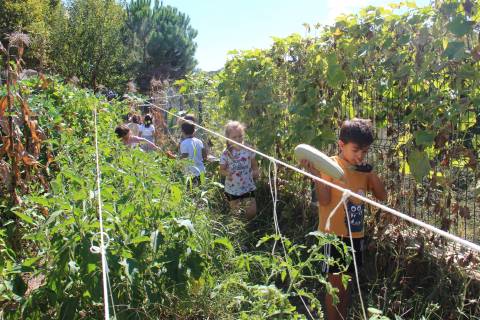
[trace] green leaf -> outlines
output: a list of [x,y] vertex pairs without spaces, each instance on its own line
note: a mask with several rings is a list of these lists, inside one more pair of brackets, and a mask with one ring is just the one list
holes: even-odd
[[59,319],[64,320],[75,319],[76,312],[76,308],[78,304],[78,300],[75,298],[68,298],[62,303],[60,311]]
[[233,246],[229,240],[227,238],[223,237],[222,238],[218,238],[214,240],[214,247],[216,247],[216,245],[220,245],[224,247],[230,251],[233,251]]
[[12,289],[13,293],[17,295],[18,296],[23,297],[23,296],[27,290],[27,285],[24,281],[21,275],[22,274],[17,274],[14,279],[12,285],[13,286]]
[[87,191],[83,188],[73,192],[72,199],[75,201],[83,200],[88,198]]
[[472,22],[466,20],[465,16],[459,15],[457,15],[447,26],[448,31],[449,31],[457,36],[461,37],[468,33],[472,31]]
[[46,222],[45,223],[46,226],[50,225],[50,224],[56,220],[59,215],[63,213],[63,210],[58,210],[50,214]]
[[415,141],[417,145],[428,146],[433,144],[435,136],[435,133],[431,132],[432,131],[421,130],[419,131],[414,132]]
[[175,205],[179,203],[180,203],[182,197],[182,193],[181,189],[177,186],[176,185],[172,185],[170,189],[171,193],[171,200],[174,206]]
[[465,131],[476,124],[476,114],[473,112],[464,112],[461,116],[459,123],[459,130],[461,131]]
[[201,276],[204,269],[204,263],[203,259],[199,253],[195,251],[192,251],[187,257],[186,261],[185,262],[186,266],[191,270],[191,275],[194,279],[198,280]]
[[456,41],[452,41],[448,42],[447,46],[444,52],[443,51],[443,55],[447,57],[451,60],[458,60],[462,59],[465,55],[465,46],[464,42]]
[[408,156],[408,163],[411,171],[417,182],[420,183],[425,176],[429,173],[431,168],[430,165],[429,158],[426,152],[417,150],[413,150]]
[[87,266],[87,274],[89,274],[93,272],[97,269],[97,265],[93,263],[88,263]]
[[138,236],[131,240],[131,243],[136,244],[144,242],[150,242],[150,240],[151,240],[149,236]]
[[409,8],[413,9],[417,8],[416,2],[414,1],[407,1],[409,0],[405,1],[405,5]]
[[382,311],[372,307],[370,307],[366,310],[368,310],[369,315],[381,315],[383,314]]
[[346,79],[346,75],[339,64],[338,63],[336,55],[333,53],[328,56],[327,57],[328,66],[327,73],[327,82],[331,87],[335,88],[340,86]]
[[38,257],[36,257],[25,259],[23,263],[22,264],[23,267],[30,267],[41,258],[40,256]]
[[35,224],[32,218],[29,216],[23,213],[15,211],[14,214],[19,217],[19,218],[25,222],[29,223],[30,224],[35,225]]
[[404,45],[408,44],[408,43],[410,40],[410,35],[408,34],[404,34],[401,36],[400,37],[397,42],[400,45]]

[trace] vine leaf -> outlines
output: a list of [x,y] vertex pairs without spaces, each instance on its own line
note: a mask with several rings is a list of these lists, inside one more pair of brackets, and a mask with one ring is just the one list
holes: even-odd
[[408,162],[410,170],[417,182],[421,182],[424,177],[429,174],[431,167],[430,169],[429,159],[427,153],[423,151],[417,150],[413,150],[408,157]]
[[466,20],[464,16],[458,15],[447,25],[447,29],[452,33],[459,37],[463,36],[468,33],[471,32],[472,28],[472,22]]

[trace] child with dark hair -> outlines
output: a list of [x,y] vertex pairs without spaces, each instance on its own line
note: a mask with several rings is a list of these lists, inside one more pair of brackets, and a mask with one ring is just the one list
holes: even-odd
[[[212,144],[211,141],[205,133],[203,130],[203,136],[201,130],[199,131],[195,130],[194,134],[193,135],[197,138],[202,141],[205,151],[207,155],[207,159],[208,159],[208,155],[210,151],[210,148]],[[192,114],[186,114],[182,116],[183,120],[179,118],[178,124],[181,128],[181,125],[185,120],[190,121],[194,123],[198,123],[196,117]],[[183,141],[185,137],[183,136],[180,141]]]
[[206,172],[205,171],[204,161],[206,161],[207,155],[202,141],[195,137],[194,138],[195,128],[190,119],[186,119],[188,120],[181,123],[181,128],[183,135],[183,139],[180,144],[180,153],[182,158],[187,158],[193,160],[193,165],[189,166],[187,170],[189,174],[193,176],[196,181],[198,182],[201,174]]
[[120,138],[125,145],[129,147],[135,147],[138,145],[143,145],[141,144],[147,145],[154,149],[159,150],[159,149],[156,145],[149,141],[143,138],[133,135],[129,127],[125,125],[120,125],[115,128],[115,134],[116,132],[118,138]]
[[154,140],[155,128],[153,124],[153,118],[150,114],[146,114],[144,118],[144,123],[140,125],[139,130],[139,136],[144,138],[148,140],[154,144]]
[[[312,164],[307,161],[302,161],[302,165],[315,175],[363,196],[368,192],[373,193],[374,197],[382,201],[386,200],[387,194],[384,186],[376,173],[372,171],[372,167],[366,164],[365,159],[370,147],[374,140],[374,136],[371,121],[367,119],[354,118],[343,123],[340,129],[338,144],[339,154],[331,158],[344,170],[344,181],[337,180],[323,174],[315,169]],[[361,266],[363,262],[364,236],[364,220],[365,206],[363,202],[352,197],[347,200],[347,212],[345,212],[344,206],[340,206],[333,215],[330,230],[325,229],[328,217],[342,198],[341,192],[322,183],[315,181],[316,192],[319,204],[319,231],[336,235],[350,248],[350,233],[348,227],[349,223],[351,232],[357,266]],[[324,265],[323,271],[328,273],[328,279],[334,288],[338,289],[339,306],[334,306],[332,296],[327,294],[325,298],[327,319],[347,319],[347,310],[349,302],[349,294],[346,287],[342,283],[342,277],[341,270],[336,266]],[[344,255],[333,246],[326,245],[324,254],[345,264]],[[348,267],[347,273],[354,272],[352,262]]]
[[128,123],[126,124],[127,126],[130,130],[133,136],[139,136],[140,117],[139,115],[133,114],[130,118]]
[[[144,150],[150,150],[163,151],[157,146],[148,140],[144,138],[133,135],[130,129],[125,125],[120,125],[115,128],[115,132],[118,138],[120,138],[125,145],[132,148],[139,146]],[[167,157],[172,158],[176,157],[169,151],[165,151]]]

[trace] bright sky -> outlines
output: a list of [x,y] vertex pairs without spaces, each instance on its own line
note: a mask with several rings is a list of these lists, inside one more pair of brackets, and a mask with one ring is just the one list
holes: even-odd
[[[384,6],[388,4],[402,2],[398,0],[297,0],[293,1],[281,0],[163,0],[164,5],[170,5],[176,7],[190,17],[192,27],[198,30],[196,59],[198,60],[198,67],[206,71],[218,70],[222,68],[227,58],[227,52],[234,49],[268,48],[272,43],[271,36],[284,37],[294,33],[305,34],[304,22],[313,25],[317,23],[324,24],[329,24],[334,22],[336,16],[342,13],[355,13],[361,8],[369,5]],[[416,0],[417,6],[427,6],[431,0]]]

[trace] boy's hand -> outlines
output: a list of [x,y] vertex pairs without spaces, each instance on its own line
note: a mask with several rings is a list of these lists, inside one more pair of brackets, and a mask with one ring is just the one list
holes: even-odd
[[172,159],[176,159],[176,155],[174,154],[169,150],[168,150],[164,153],[166,154],[168,158]]
[[306,171],[307,171],[316,176],[320,176],[321,173],[307,160],[301,160],[300,164],[301,166],[302,167],[306,169]]

